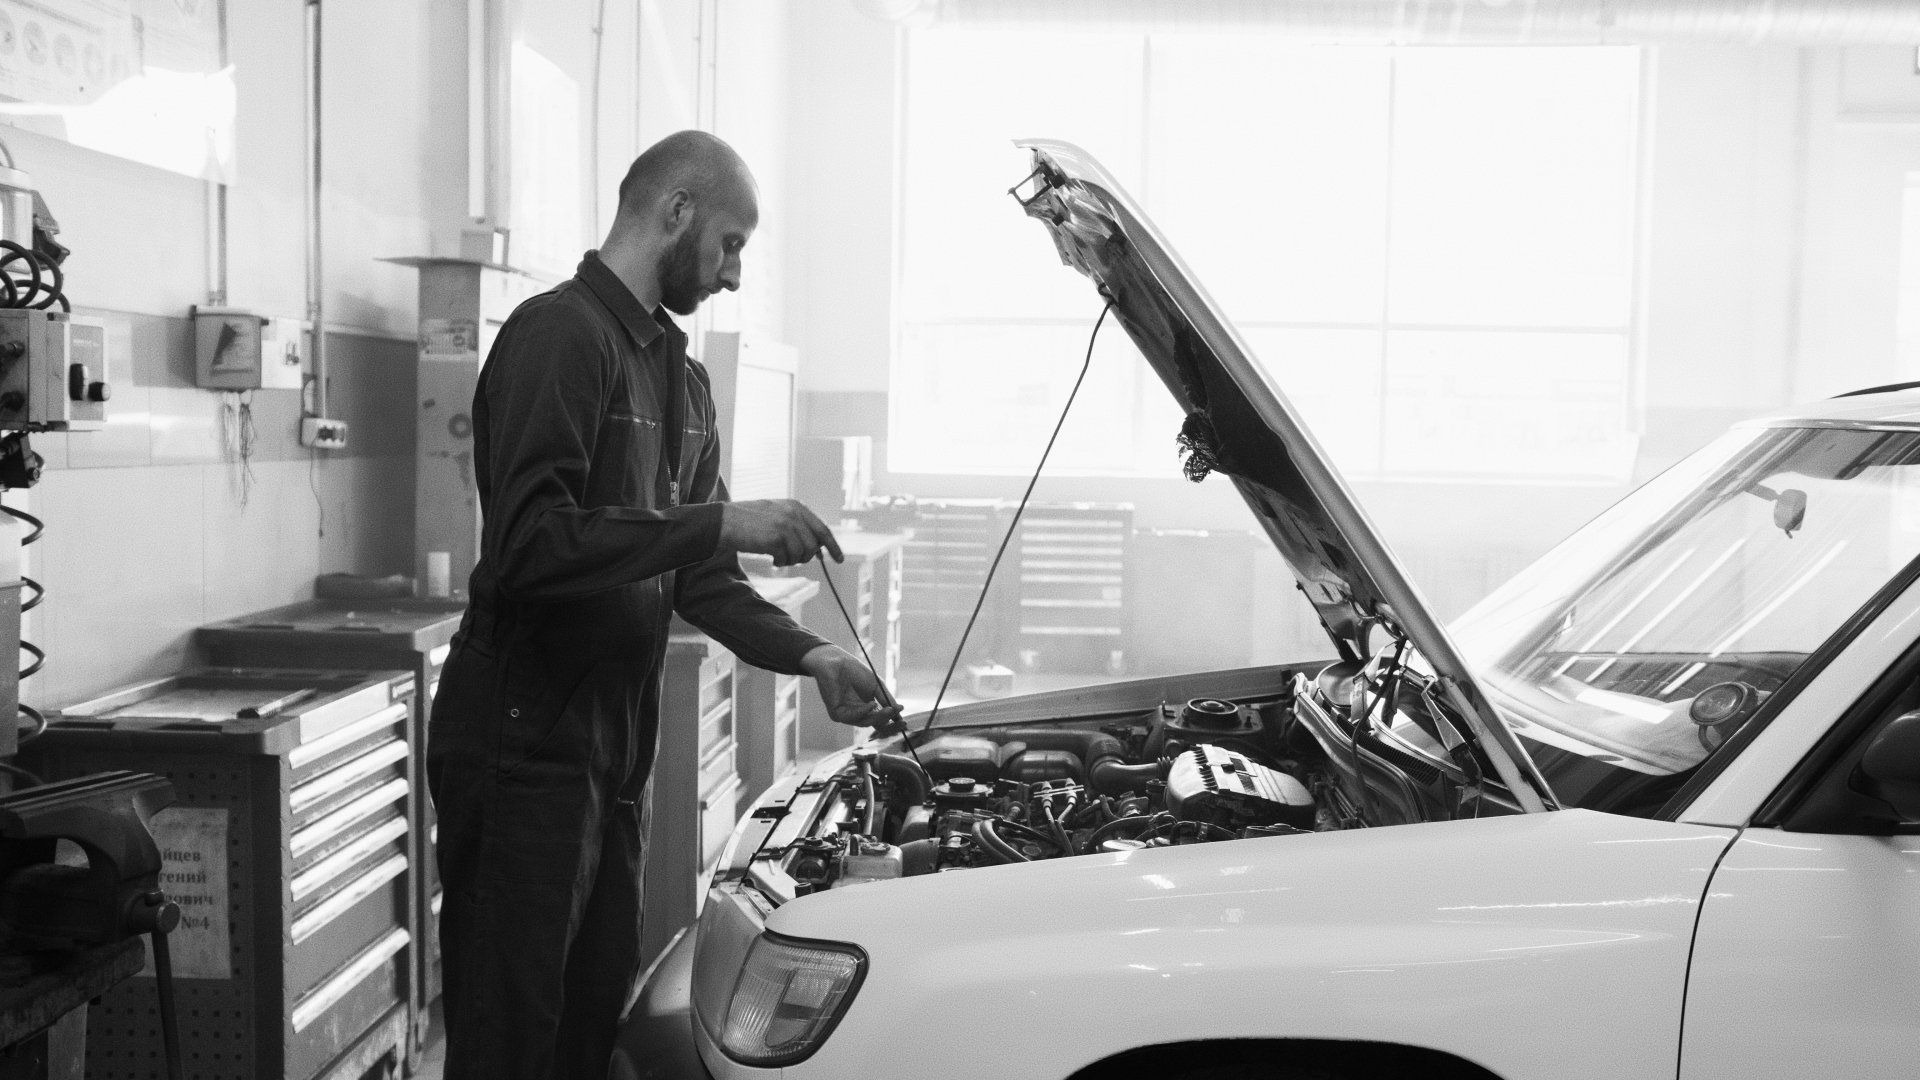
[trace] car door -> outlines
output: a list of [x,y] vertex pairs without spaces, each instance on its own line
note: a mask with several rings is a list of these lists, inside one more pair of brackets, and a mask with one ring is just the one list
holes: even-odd
[[1690,966],[1682,1028],[1681,1080],[1711,1080],[1776,1076],[1908,1079],[1920,1074],[1920,837],[1799,832],[1778,828],[1748,828],[1727,851],[1714,873],[1700,914]]
[[1763,806],[1716,866],[1699,914],[1686,991],[1679,1073],[1681,1080],[1824,1076],[1890,1080],[1920,1076],[1920,647],[1911,649],[1849,710]]

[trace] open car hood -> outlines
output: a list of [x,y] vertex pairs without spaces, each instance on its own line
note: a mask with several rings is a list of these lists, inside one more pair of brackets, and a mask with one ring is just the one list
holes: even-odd
[[1034,172],[1013,191],[1029,215],[1046,225],[1064,261],[1090,278],[1186,415],[1181,435],[1190,480],[1218,471],[1232,480],[1279,551],[1344,659],[1366,659],[1376,630],[1404,639],[1434,673],[1437,688],[1522,809],[1541,810],[1554,804],[1548,786],[1480,687],[1458,650],[1435,619],[1294,409],[1253,361],[1250,350],[1131,198],[1094,158],[1071,143],[1022,139],[1034,156]]

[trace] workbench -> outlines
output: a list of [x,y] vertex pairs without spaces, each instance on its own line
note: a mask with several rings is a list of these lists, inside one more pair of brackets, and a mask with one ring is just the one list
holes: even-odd
[[114,944],[60,954],[0,953],[0,1080],[81,1080],[85,1071],[86,1004],[141,972],[145,957],[143,940],[130,938]]

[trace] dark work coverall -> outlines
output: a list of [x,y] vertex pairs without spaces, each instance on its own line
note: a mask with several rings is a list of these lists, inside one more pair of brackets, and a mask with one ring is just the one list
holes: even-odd
[[[676,610],[749,663],[792,675],[804,653],[823,642],[752,592],[731,554],[716,555],[725,487],[719,477],[715,414],[705,370],[687,359],[686,337],[663,313],[656,321],[592,251],[571,280],[522,304],[504,324],[481,374],[474,402],[475,468],[483,515],[481,555],[470,580],[470,604],[442,674],[429,728],[428,779],[438,818],[438,860],[445,897],[441,925],[449,1078],[604,1078],[619,1016],[639,968],[643,789],[656,748],[659,679],[670,619]],[[672,497],[665,433],[677,421],[683,432],[677,501]],[[664,814],[651,828],[691,830],[696,823]]]

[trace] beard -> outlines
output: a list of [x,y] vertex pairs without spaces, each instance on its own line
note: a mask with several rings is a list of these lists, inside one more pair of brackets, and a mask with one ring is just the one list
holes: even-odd
[[692,314],[702,299],[703,285],[700,279],[696,235],[699,230],[696,221],[675,241],[662,259],[660,275],[662,305],[675,314],[685,316]]

